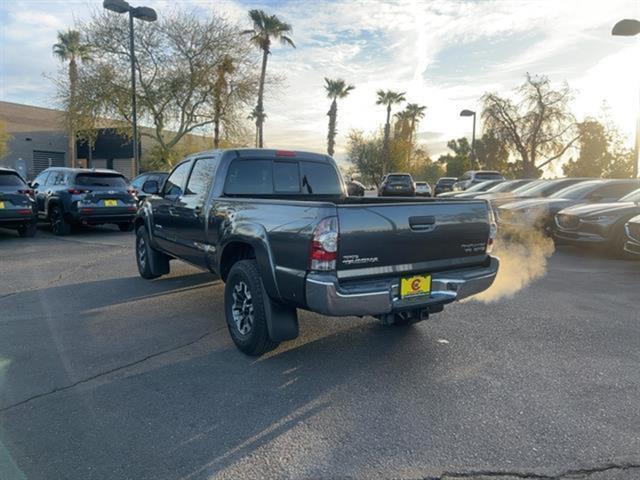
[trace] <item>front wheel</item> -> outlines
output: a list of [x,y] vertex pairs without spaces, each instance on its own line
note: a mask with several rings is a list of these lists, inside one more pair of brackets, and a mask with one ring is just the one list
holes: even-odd
[[276,348],[280,344],[270,339],[268,331],[266,309],[265,303],[272,301],[265,292],[257,265],[255,260],[241,260],[234,264],[225,283],[225,314],[229,331],[232,338],[238,349],[248,355],[255,356],[261,355]]

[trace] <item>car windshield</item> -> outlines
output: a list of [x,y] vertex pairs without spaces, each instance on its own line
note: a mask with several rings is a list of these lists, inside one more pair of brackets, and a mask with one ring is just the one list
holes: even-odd
[[504,177],[498,172],[479,172],[475,174],[475,178],[479,180],[486,180],[503,179]]
[[637,189],[628,194],[620,199],[619,201],[624,202],[640,202],[640,189]]
[[489,181],[486,181],[475,184],[464,191],[466,192],[481,192],[485,191],[499,183],[500,183],[500,180],[493,180]]
[[537,180],[529,183],[525,183],[525,184],[513,189],[513,193],[518,194],[530,193],[533,190],[543,186],[548,182],[544,180]]
[[560,190],[549,196],[549,198],[557,198],[574,199],[578,199],[589,193],[592,189],[602,184],[604,182],[597,180],[589,181],[570,186]]
[[78,174],[75,179],[75,184],[81,186],[93,186],[104,187],[125,188],[127,187],[127,183],[123,176],[112,174],[89,173],[87,174]]
[[16,174],[12,172],[0,172],[0,186],[24,186],[25,184],[21,178]]
[[418,181],[420,182],[416,182],[416,186],[424,187],[428,185],[427,184],[426,182],[422,182]]
[[485,191],[488,193],[511,192],[515,189],[524,184],[522,180],[511,180],[509,181],[502,182]]

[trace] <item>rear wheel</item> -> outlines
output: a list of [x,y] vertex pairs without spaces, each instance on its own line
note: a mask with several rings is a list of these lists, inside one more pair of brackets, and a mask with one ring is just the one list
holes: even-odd
[[22,225],[17,228],[18,233],[20,237],[33,237],[36,235],[37,229],[37,223],[33,222],[28,224]]
[[238,349],[248,355],[255,356],[261,355],[276,348],[280,344],[270,339],[268,331],[265,303],[272,301],[266,294],[255,260],[241,260],[234,264],[231,269],[225,284],[225,312],[228,328],[231,336]]
[[62,210],[57,204],[51,207],[50,215],[49,213],[51,230],[53,234],[59,236],[68,235],[71,230],[71,225],[65,221]]
[[130,232],[134,230],[134,226],[133,222],[126,222],[122,223],[118,223],[118,227],[121,232]]
[[152,248],[150,244],[148,232],[144,226],[140,226],[136,232],[136,261],[140,276],[146,279],[153,279],[165,274],[169,273],[170,269],[168,256]]

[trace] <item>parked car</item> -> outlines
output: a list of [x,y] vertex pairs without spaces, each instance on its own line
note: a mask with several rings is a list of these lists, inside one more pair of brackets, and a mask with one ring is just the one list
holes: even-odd
[[640,181],[636,180],[594,180],[581,182],[562,189],[546,198],[538,198],[521,200],[503,205],[497,208],[497,222],[503,227],[519,229],[524,227],[529,228],[541,229],[550,234],[554,223],[554,217],[560,210],[575,205],[587,203],[604,203],[616,201],[636,189],[640,187]]
[[0,227],[4,228],[15,229],[21,237],[33,237],[37,231],[37,211],[33,196],[33,192],[16,170],[10,169],[0,167]]
[[474,170],[465,172],[453,185],[453,190],[465,190],[474,184],[482,182],[488,180],[504,180],[504,176],[500,173],[496,171],[484,171],[480,170],[478,171]]
[[536,180],[525,184],[509,192],[505,192],[488,198],[483,196],[479,197],[489,200],[493,208],[495,209],[504,204],[509,203],[523,199],[534,198],[545,198],[564,188],[568,187],[574,184],[589,180],[593,180],[593,178],[577,178],[573,177],[551,180]]
[[[225,313],[230,334],[237,347],[249,355],[259,355],[298,335],[297,308],[332,316],[373,315],[388,324],[413,323],[442,310],[445,304],[483,291],[493,283],[498,267],[498,260],[490,255],[496,232],[486,202],[395,198],[365,198],[349,197],[334,160],[321,154],[260,149],[218,150],[192,155],[175,167],[163,187],[145,200],[136,219],[136,260],[140,275],[149,280],[170,272],[170,258],[177,258],[218,274],[225,283]],[[148,190],[158,185],[147,181]]]
[[415,196],[416,191],[415,184],[410,174],[406,173],[391,173],[384,176],[378,191],[378,196]]
[[623,253],[627,238],[625,234],[625,224],[632,218],[640,214],[640,189],[634,191],[615,202],[578,205],[563,209],[555,215],[554,237],[564,243],[595,245],[605,248],[613,253]]
[[415,184],[415,192],[416,196],[420,196],[431,197],[432,193],[430,185],[426,182],[422,181],[416,181]]
[[443,193],[452,191],[454,183],[457,181],[457,177],[441,177],[436,183],[434,189],[434,195],[437,196]]
[[629,220],[625,226],[625,231],[627,240],[625,244],[624,248],[627,253],[636,255],[640,257],[640,215]]
[[472,197],[477,194],[485,192],[498,184],[503,182],[503,180],[491,180],[478,183],[470,187],[464,191],[454,191],[444,192],[438,195],[438,197],[443,198],[457,197],[464,198],[465,196]]
[[347,182],[347,191],[349,196],[364,196],[366,188],[363,184],[353,179],[351,179],[351,180]]
[[74,224],[95,225],[111,223],[117,224],[121,231],[133,231],[133,222],[137,208],[135,197],[124,176],[118,172],[112,170],[69,168],[56,167],[47,169],[38,175],[31,184],[31,188],[35,190],[35,195],[39,218],[50,223],[52,232],[56,235],[67,235]]
[[169,175],[168,172],[156,171],[152,171],[148,172],[145,172],[139,175],[131,181],[131,186],[135,191],[136,197],[140,203],[145,199],[148,194],[142,188],[145,182],[150,180],[152,181],[156,181],[159,186],[161,186]]
[[488,199],[495,198],[500,194],[507,194],[510,192],[531,182],[531,179],[520,179],[516,180],[507,180],[501,181],[492,187],[483,192],[479,191],[470,192],[466,191],[458,191],[456,197],[457,198],[476,198],[488,200]]

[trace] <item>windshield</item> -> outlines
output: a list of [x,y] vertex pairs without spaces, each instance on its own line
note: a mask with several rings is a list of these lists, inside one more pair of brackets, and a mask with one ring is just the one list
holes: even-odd
[[488,193],[511,192],[515,189],[527,182],[522,180],[513,180],[502,182],[485,191]]
[[603,182],[595,180],[596,181],[589,181],[570,186],[560,190],[549,196],[549,198],[579,199],[586,195],[594,188],[600,185]]
[[640,189],[637,189],[628,194],[620,199],[619,201],[624,202],[640,202]]
[[513,193],[520,194],[528,193],[535,189],[545,185],[548,182],[544,180],[537,180],[529,183],[525,183],[525,184],[518,187],[513,190]]
[[86,174],[78,174],[75,179],[75,185],[88,186],[107,187],[122,188],[127,188],[127,183],[123,176],[119,175],[108,174],[90,173]]
[[407,184],[411,183],[411,178],[407,175],[390,175],[388,178],[388,182],[393,183],[400,183]]
[[457,180],[457,178],[442,178],[437,181],[438,186],[439,185],[450,185],[454,184]]
[[486,181],[472,185],[472,186],[465,190],[466,193],[473,192],[483,192],[496,185],[502,181],[498,180],[493,180],[491,181]]
[[475,178],[479,180],[486,180],[501,179],[505,178],[499,173],[497,172],[479,172],[475,174]]

